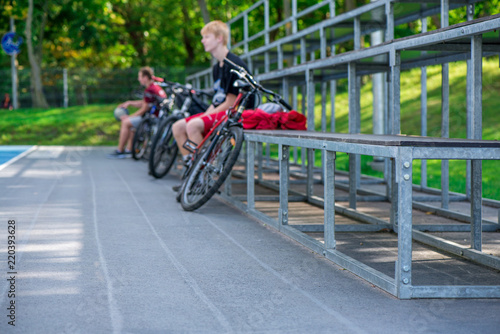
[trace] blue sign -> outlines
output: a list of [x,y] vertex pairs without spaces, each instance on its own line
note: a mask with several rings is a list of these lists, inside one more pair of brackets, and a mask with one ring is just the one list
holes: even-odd
[[15,32],[9,32],[2,37],[1,43],[3,50],[9,55],[16,55],[21,52],[20,51],[20,47],[22,43],[22,38],[18,36]]

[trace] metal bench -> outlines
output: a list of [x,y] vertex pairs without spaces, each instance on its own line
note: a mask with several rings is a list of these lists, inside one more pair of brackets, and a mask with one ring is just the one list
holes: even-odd
[[[423,286],[412,286],[412,239],[436,246],[484,265],[500,269],[500,259],[481,252],[483,223],[481,210],[482,194],[482,160],[500,160],[500,141],[437,138],[397,135],[344,134],[301,131],[287,131],[247,130],[244,137],[247,142],[246,158],[247,162],[247,201],[245,210],[311,249],[377,286],[402,299],[417,298],[500,298],[500,286],[457,286],[453,285]],[[377,226],[389,228],[398,234],[398,255],[396,264],[395,277],[390,277],[336,250],[335,199],[335,164],[336,152],[349,153],[352,164],[361,155],[383,157],[391,159],[391,180],[388,184],[388,198],[391,203],[391,222]],[[412,171],[413,161],[418,159],[455,160],[472,160],[472,189],[470,230],[471,234],[471,248],[460,247],[453,243],[421,232],[413,228],[412,219]],[[313,163],[307,163],[307,200],[313,203],[320,201],[324,208],[324,225],[305,228],[288,225],[288,219],[290,166],[289,147],[305,147],[308,151],[309,161],[314,161],[313,150],[323,150],[326,158],[324,181],[324,199],[313,196]],[[279,210],[278,219],[272,219],[255,209],[255,145],[262,142],[279,145]],[[357,179],[357,168],[351,168],[349,175],[349,201],[351,208],[342,213],[356,217]],[[324,232],[324,243],[317,240],[304,233],[313,231]],[[370,231],[366,226],[351,226],[351,230],[358,228]],[[368,220],[363,221],[376,225],[382,222]],[[342,224],[343,232],[347,228]]]

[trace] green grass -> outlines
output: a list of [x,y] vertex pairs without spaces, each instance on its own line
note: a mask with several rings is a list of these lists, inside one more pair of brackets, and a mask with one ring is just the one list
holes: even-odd
[[116,121],[113,115],[114,105],[92,105],[66,108],[42,109],[21,109],[10,111],[0,110],[0,145],[23,145],[27,144],[48,145],[74,145],[78,146],[97,145],[116,145],[119,131],[120,123]]
[[[112,112],[116,105],[90,105],[92,106],[47,109],[23,109],[15,111],[0,111],[0,145],[28,144],[49,145],[116,145],[120,125],[114,118]],[[500,98],[500,73],[498,56],[484,61],[483,66],[483,139],[500,140]],[[420,135],[420,69],[415,69],[401,74],[401,129],[403,134]],[[466,138],[466,62],[450,63],[450,137]],[[428,135],[439,137],[441,130],[441,66],[428,67]],[[483,161],[483,196],[500,200],[500,179],[497,175],[500,166],[498,161]],[[347,81],[339,81],[335,100],[336,132],[348,133],[348,106]],[[361,133],[372,133],[372,81],[366,76],[361,91]],[[465,161],[450,161],[450,191],[465,193]],[[428,186],[440,189],[441,177],[441,161],[428,161]],[[373,170],[369,165],[373,157],[362,156],[362,171],[366,174],[380,177],[383,173]],[[315,110],[316,130],[321,129],[321,110],[320,95],[317,93]],[[348,170],[348,155],[339,153],[337,157],[337,169]],[[420,184],[420,161],[415,161],[413,183]],[[320,165],[321,152],[316,151],[316,165]],[[331,130],[329,116],[327,122],[327,131]],[[273,156],[277,156],[277,148],[272,147]],[[331,110],[330,102],[326,104],[327,110]]]

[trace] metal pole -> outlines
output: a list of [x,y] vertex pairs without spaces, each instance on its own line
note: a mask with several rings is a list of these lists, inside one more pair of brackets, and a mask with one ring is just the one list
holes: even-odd
[[246,55],[249,51],[248,46],[248,15],[249,14],[245,13],[244,18],[244,51]]
[[335,132],[336,127],[335,116],[335,106],[336,86],[336,80],[332,80],[331,82],[330,80],[330,93],[331,113],[331,121],[330,119],[331,124],[330,128],[330,132]]
[[386,23],[385,42],[390,41],[394,39],[394,5],[392,1],[387,1],[385,8],[386,12]]
[[[12,89],[12,94],[13,108],[18,110],[19,106],[18,100],[17,85],[17,75],[16,58],[16,54],[12,54],[14,55],[11,55],[11,67]],[[10,26],[11,32],[15,32],[14,18],[12,16],[10,19]]]
[[[372,77],[373,110],[372,123],[373,121],[373,134],[384,134],[384,105],[387,101],[384,97],[384,90],[385,86],[384,79],[384,73],[375,73]],[[383,34],[382,30],[371,33],[371,47],[383,43]],[[379,11],[372,13],[372,20],[379,22],[384,21],[383,13]],[[378,56],[373,58],[375,61],[386,62],[386,56]],[[380,157],[374,157],[374,161],[379,163],[384,161],[384,159]],[[373,2],[378,0],[372,0]]]
[[330,17],[334,17],[336,15],[335,12],[335,0],[330,0],[329,7]]
[[278,44],[277,49],[277,63],[278,69],[283,69],[283,61],[284,63],[283,51],[282,44]]
[[391,77],[389,93],[390,97],[389,106],[389,134],[400,134],[401,130],[400,117],[400,69],[401,65],[400,52],[398,51],[392,50],[390,54]]
[[[321,86],[321,130],[322,132],[326,132],[327,128],[326,105],[327,93],[327,83],[322,81]],[[321,161],[322,162],[321,167],[322,167],[321,180],[324,181],[325,173],[326,155],[326,151],[322,150]]]
[[292,0],[292,33],[296,33],[298,31],[297,22],[297,0]]
[[325,165],[326,172],[324,184],[324,231],[325,249],[336,249],[335,234],[335,166],[335,152],[329,151],[323,151],[327,153],[326,154],[326,167]]
[[[309,131],[315,131],[315,93],[314,72],[311,70],[306,71],[307,95],[307,127]],[[314,176],[314,166],[315,158],[313,149],[307,149],[307,194],[308,200],[312,198],[313,194]],[[301,151],[305,152],[304,147]]]
[[399,170],[396,180],[397,184],[397,215],[398,251],[398,259],[396,263],[396,272],[395,279],[397,287],[398,298],[406,299],[411,297],[412,271],[412,152],[411,148],[400,148],[396,159],[395,168]]
[[[302,113],[308,116],[307,106],[306,102],[308,101],[306,97],[309,86],[308,75],[309,71],[306,71],[305,77],[306,81],[306,85],[303,85],[301,90],[302,106]],[[307,60],[307,45],[305,37],[300,39],[301,51],[301,63],[305,63]],[[301,148],[301,171],[306,173],[306,149]],[[309,129],[310,120],[308,119],[307,123]]]
[[359,50],[361,47],[361,32],[360,17],[358,16],[354,18],[354,48],[355,50]]
[[279,144],[279,168],[280,174],[279,181],[280,193],[279,224],[279,228],[280,230],[282,225],[288,225],[288,200],[289,178],[289,147],[285,145]]
[[[471,55],[472,77],[472,83],[471,87],[472,93],[472,119],[473,123],[472,128],[472,135],[473,139],[482,139],[482,35],[476,35],[471,38]],[[482,247],[482,160],[472,160],[471,165],[472,180],[471,183],[471,245],[472,249],[481,251]]]
[[[330,93],[331,113],[331,121],[330,132],[335,132],[336,125],[335,122],[335,106],[336,86],[336,80],[331,80],[330,83]],[[336,46],[337,45],[333,44],[330,46],[331,50],[330,55],[333,56],[336,54]],[[334,29],[330,29],[332,41],[334,37]]]
[[[359,94],[359,88],[356,73],[356,63],[350,62],[348,65],[348,82],[349,114],[349,133],[359,133],[360,125]],[[360,156],[356,154],[349,154],[349,207],[356,210],[356,198],[358,183],[357,181],[358,177],[359,165]]]
[[247,207],[248,211],[255,209],[255,180],[254,182],[255,174],[254,156],[255,148],[255,142],[251,141],[246,141],[247,145],[247,151],[246,153],[247,161],[246,165],[247,169]]
[[65,67],[63,70],[63,88],[64,104],[64,108],[67,108],[68,106],[68,99],[69,101],[68,92],[68,79],[67,70]]
[[[427,68],[422,66],[421,71],[421,136],[427,136]],[[421,160],[421,187],[427,187],[427,160]],[[427,18],[423,18],[421,21],[422,25],[422,33],[427,32]],[[423,54],[427,53],[424,50],[422,53]]]
[[[298,109],[298,89],[297,85],[293,85],[292,92],[292,103],[293,109],[297,111]],[[297,147],[293,146],[293,160],[296,165],[298,161],[298,154]],[[293,60],[293,64],[294,66],[298,64],[298,56],[294,56]],[[295,44],[294,46],[294,52],[295,50]],[[292,1],[297,1],[295,0],[294,0]]]
[[[442,64],[442,137],[444,138],[449,138],[449,63]],[[449,160],[442,160],[441,167],[441,207],[445,209],[449,208]],[[449,24],[449,0],[441,0],[441,28],[447,27]]]
[[[472,116],[473,112],[472,95],[472,74],[473,76],[472,69],[471,61],[469,58],[467,61],[467,87],[466,91],[467,103],[467,110],[466,115],[467,121],[466,136],[468,139],[472,139]],[[466,164],[466,195],[467,199],[471,199],[471,161],[467,159]],[[470,4],[467,8],[467,21],[473,20],[474,16],[474,4]]]

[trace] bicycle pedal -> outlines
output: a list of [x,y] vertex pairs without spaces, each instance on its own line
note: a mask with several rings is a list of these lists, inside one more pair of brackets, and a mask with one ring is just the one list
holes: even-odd
[[190,152],[190,153],[194,153],[197,149],[197,144],[192,141],[188,139],[187,139],[185,143],[183,144],[183,148],[184,148]]

